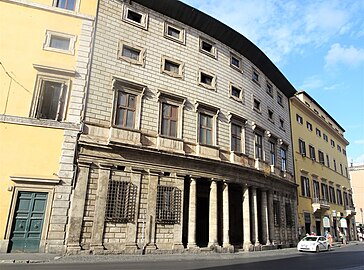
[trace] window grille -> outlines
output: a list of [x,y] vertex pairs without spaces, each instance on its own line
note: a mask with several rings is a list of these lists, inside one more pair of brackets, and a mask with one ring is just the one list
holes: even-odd
[[274,224],[275,226],[279,226],[280,224],[280,205],[279,201],[274,200],[273,203],[273,210],[274,220]]
[[180,223],[181,209],[181,199],[182,193],[179,189],[175,187],[163,186],[158,186],[157,195],[157,200],[156,221],[157,223],[170,224],[175,224]]
[[137,186],[129,182],[123,181],[117,181],[109,180],[108,192],[106,210],[106,221],[118,223],[123,223],[134,222],[135,210],[137,191]]
[[294,224],[292,212],[291,203],[290,205],[289,203],[285,205],[286,219],[286,226],[293,226]]

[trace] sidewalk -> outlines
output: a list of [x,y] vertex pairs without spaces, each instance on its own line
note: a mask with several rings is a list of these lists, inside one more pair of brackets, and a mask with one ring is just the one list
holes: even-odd
[[[154,261],[158,260],[163,261],[168,261],[197,260],[195,259],[204,260],[218,260],[242,258],[251,258],[277,256],[276,257],[292,254],[298,254],[297,248],[288,248],[284,249],[279,249],[263,251],[249,252],[223,253],[192,253],[170,254],[127,255],[65,255],[42,253],[7,253],[0,254],[0,264],[5,264],[20,263],[24,264],[29,263],[75,263],[98,262],[110,262],[121,261],[125,262],[140,261]],[[333,243],[333,248],[340,248],[345,246],[338,242]],[[351,241],[347,246],[359,244],[361,242],[355,241]]]

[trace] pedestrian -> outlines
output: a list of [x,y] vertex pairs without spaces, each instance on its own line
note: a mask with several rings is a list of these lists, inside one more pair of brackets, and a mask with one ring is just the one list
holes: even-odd
[[330,233],[331,232],[327,232],[327,233],[326,237],[329,242],[330,246],[331,248],[332,246],[332,237]]

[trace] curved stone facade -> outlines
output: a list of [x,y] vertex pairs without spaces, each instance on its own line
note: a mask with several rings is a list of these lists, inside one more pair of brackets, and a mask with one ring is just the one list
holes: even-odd
[[84,131],[79,140],[78,173],[71,210],[68,253],[90,250],[94,252],[122,252],[126,253],[191,250],[196,251],[206,247],[212,250],[232,251],[234,247],[255,250],[288,246],[296,242],[296,184],[294,183],[289,108],[288,100],[296,91],[265,55],[244,37],[216,20],[179,2],[169,1],[130,1],[100,0],[88,96],[86,106]]

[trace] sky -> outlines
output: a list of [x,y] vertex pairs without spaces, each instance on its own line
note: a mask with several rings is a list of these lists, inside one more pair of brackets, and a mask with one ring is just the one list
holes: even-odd
[[185,3],[215,18],[239,32],[251,41],[265,53],[297,90],[304,90],[318,102],[345,130],[345,137],[350,143],[347,148],[348,162],[356,164],[364,164],[364,4],[364,0],[227,0],[181,0]]

